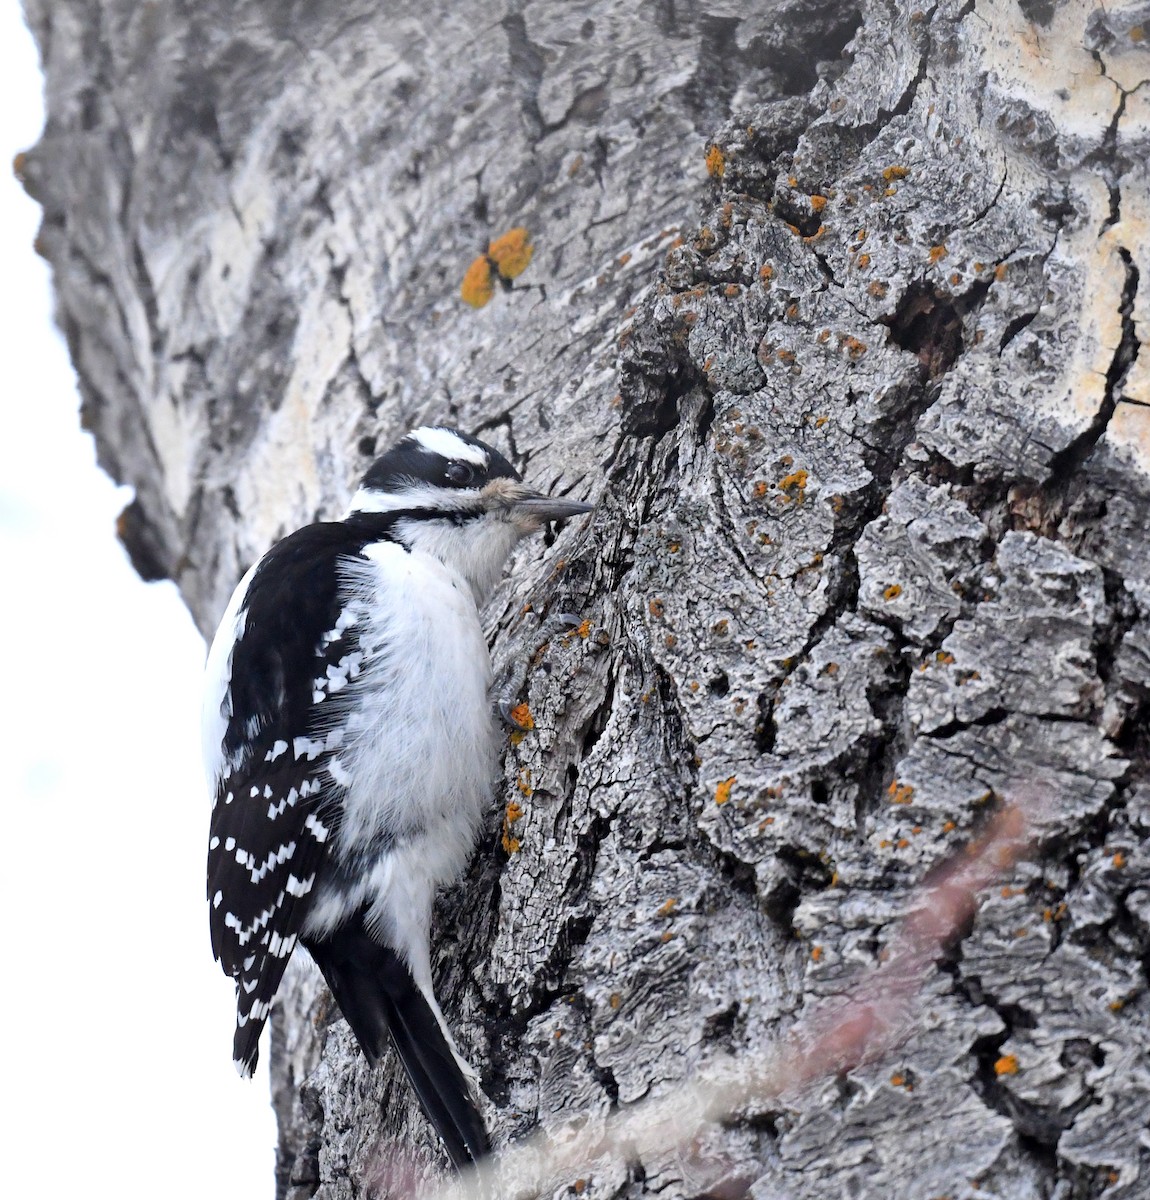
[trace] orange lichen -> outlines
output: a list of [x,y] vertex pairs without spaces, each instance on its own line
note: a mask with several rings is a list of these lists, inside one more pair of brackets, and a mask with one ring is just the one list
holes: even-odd
[[768,283],[772,278],[774,273],[774,269],[772,265],[768,263],[763,265],[759,271],[759,277],[764,283]]
[[732,788],[738,778],[734,775],[717,784],[715,794],[715,803],[719,806],[725,805],[730,799]]
[[817,213],[822,211],[826,208],[827,201],[827,197],[817,194],[812,194],[809,198],[812,209]]
[[466,272],[460,288],[461,299],[473,308],[481,308],[489,302],[494,290],[494,282],[490,263],[486,256],[482,255],[473,260]]
[[527,229],[523,227],[516,227],[490,242],[488,248],[488,257],[501,277],[508,280],[514,279],[524,271],[532,259],[534,248],[530,241]]
[[662,933],[660,939],[664,944],[668,942],[672,939],[674,935],[672,931],[668,930]]
[[994,1068],[996,1075],[1000,1076],[1017,1074],[1019,1067],[1018,1059],[1015,1055],[1009,1054],[998,1058],[994,1064]]
[[521,793],[526,797],[530,797],[533,793],[533,788],[531,782],[532,774],[530,768],[525,767],[520,770],[517,781],[517,786]]
[[1004,262],[999,264],[995,267],[994,274],[995,281],[1000,281],[1004,278],[1007,271],[1007,264]]
[[1111,862],[1113,867],[1120,869],[1124,868],[1126,864],[1126,859],[1124,854],[1120,850],[1113,855]]
[[860,359],[867,349],[866,344],[857,338],[851,336],[845,338],[842,344],[847,351],[849,357],[854,360]]
[[889,288],[888,284],[880,281],[875,281],[867,286],[867,292],[872,298],[882,299],[887,295]]
[[672,915],[672,914],[678,903],[678,899],[673,897],[666,900],[657,911],[656,916],[665,917]]
[[535,728],[535,724],[534,719],[528,704],[524,701],[511,709],[510,716],[513,722],[522,730],[528,731]]
[[817,945],[812,947],[810,957],[813,962],[817,963],[821,960],[823,953],[823,948]]
[[957,827],[955,821],[947,820],[942,827],[942,832],[947,833],[953,832]]
[[883,592],[883,596],[886,601],[892,601],[902,594],[902,586],[896,583],[892,583],[885,588]]
[[664,603],[661,598],[653,598],[648,605],[650,615],[656,618],[662,618],[665,610]]
[[707,152],[705,162],[708,174],[715,179],[722,179],[725,173],[727,160],[723,151],[716,145],[712,145]]
[[949,251],[944,244],[938,244],[931,247],[928,254],[929,261],[933,264],[937,264],[948,256]]
[[895,179],[903,179],[908,175],[909,169],[905,166],[896,164],[889,166],[883,170],[882,175],[884,180],[889,182]]
[[509,855],[517,853],[521,845],[520,840],[512,836],[512,825],[523,817],[523,810],[517,802],[511,800],[506,807],[503,823],[502,836],[501,840],[504,851]]
[[768,486],[765,481],[755,481],[753,488],[753,493],[756,498],[761,498],[765,496],[768,490]]
[[612,1010],[618,1010],[621,1004],[621,995],[618,993],[612,993],[608,1000],[609,1005]]
[[779,490],[783,492],[786,500],[801,503],[803,499],[809,476],[806,470],[799,468],[779,480],[777,486]]
[[888,793],[891,803],[903,805],[910,803],[914,795],[914,790],[913,786],[901,783],[897,779],[892,781],[888,788]]

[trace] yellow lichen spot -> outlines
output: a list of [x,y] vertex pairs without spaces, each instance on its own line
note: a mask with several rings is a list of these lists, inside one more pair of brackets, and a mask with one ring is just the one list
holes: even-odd
[[809,197],[811,206],[814,212],[818,213],[823,211],[827,204],[827,197],[817,194],[813,194]]
[[999,264],[995,267],[994,274],[995,281],[1001,281],[1005,276],[1007,272],[1007,264],[1004,262]]
[[473,308],[481,308],[490,301],[494,288],[491,265],[486,256],[481,255],[472,262],[466,271],[460,290],[462,300]]
[[1117,999],[1110,1002],[1108,1005],[1109,1010],[1113,1012],[1121,1011],[1124,1007],[1125,1001],[1121,999]]
[[504,851],[509,855],[517,853],[521,845],[520,840],[512,836],[512,825],[523,817],[523,809],[517,802],[512,801],[506,806],[501,839]]
[[1111,861],[1114,868],[1121,869],[1125,867],[1126,863],[1125,855],[1120,851],[1114,854]]
[[672,939],[674,935],[672,931],[668,930],[662,933],[660,939],[664,944],[668,942]]
[[821,960],[823,953],[823,948],[817,945],[812,947],[810,957],[813,962],[817,963]]
[[618,993],[612,993],[608,1000],[609,1005],[612,1010],[618,1010],[621,1004],[621,995]]
[[725,173],[727,160],[723,151],[716,145],[712,145],[707,152],[705,162],[708,174],[715,179],[722,179]]
[[530,797],[533,793],[533,788],[531,782],[532,774],[530,768],[525,767],[520,770],[517,782],[517,787],[525,797]]
[[879,843],[879,849],[886,849],[890,847],[891,843],[888,839],[882,839]]
[[592,627],[592,623],[590,619],[585,619],[574,631],[575,635],[584,640],[589,636]]
[[721,806],[726,804],[730,800],[732,788],[738,778],[734,775],[718,783],[716,787],[715,796],[715,801],[716,805]]
[[802,503],[809,476],[806,470],[799,468],[782,478],[777,485],[778,489],[783,492],[786,500]]
[[1145,28],[1142,24],[1138,24],[1131,27],[1128,33],[1129,38],[1132,42],[1139,43],[1143,42],[1146,38],[1146,33]]
[[996,1075],[1000,1076],[1007,1075],[1016,1075],[1019,1069],[1019,1064],[1016,1056],[1008,1054],[998,1058],[994,1064],[994,1068]]
[[946,665],[951,665],[956,661],[953,655],[948,652],[939,650],[935,657],[937,662]]
[[892,583],[885,588],[883,592],[884,599],[889,602],[895,599],[902,594],[902,586],[896,583]]
[[861,269],[866,269],[870,264],[871,258],[868,254],[864,253],[859,255],[856,261],[856,265]]
[[896,195],[898,190],[894,185],[886,187],[883,193],[884,197],[890,197]]
[[944,244],[938,244],[931,247],[928,254],[928,257],[931,264],[937,264],[948,256],[949,251]]
[[889,166],[883,170],[882,175],[884,180],[888,182],[897,179],[903,179],[908,175],[909,169],[905,166],[896,164]]
[[673,913],[678,903],[678,899],[673,897],[664,902],[657,911],[656,915],[662,917],[668,917]]
[[488,256],[501,277],[508,280],[514,279],[524,271],[532,259],[534,247],[530,242],[527,229],[523,227],[516,227],[489,243]]
[[796,176],[790,175],[787,180],[788,186],[795,189],[798,185],[798,181]]
[[828,423],[829,417],[825,415],[818,415],[813,422],[816,429],[820,429]]
[[910,803],[914,795],[914,790],[913,786],[901,783],[897,779],[892,781],[888,788],[888,794],[892,804],[906,805]]

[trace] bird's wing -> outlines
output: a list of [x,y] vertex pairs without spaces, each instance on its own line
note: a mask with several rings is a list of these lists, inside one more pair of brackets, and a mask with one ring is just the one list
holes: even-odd
[[227,678],[212,694],[223,696],[216,728],[222,730],[222,743],[213,762],[216,781],[208,859],[208,894],[213,952],[237,986],[236,1064],[242,1074],[250,1074],[256,1063],[259,1036],[311,903],[312,892],[329,843],[337,831],[344,791],[327,770],[339,738],[337,723],[325,719],[325,703],[347,677],[349,660],[354,663],[358,637],[356,623],[340,612],[335,563],[340,556],[357,554],[363,545],[338,523],[308,526],[280,542],[260,561],[234,611],[230,652],[212,654]]

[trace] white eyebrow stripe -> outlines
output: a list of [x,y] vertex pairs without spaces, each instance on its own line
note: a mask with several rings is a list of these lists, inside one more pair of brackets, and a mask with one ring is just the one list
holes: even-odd
[[438,454],[449,460],[461,460],[483,468],[488,467],[488,456],[482,448],[465,442],[452,430],[436,427],[419,427],[409,435],[419,446],[428,452]]

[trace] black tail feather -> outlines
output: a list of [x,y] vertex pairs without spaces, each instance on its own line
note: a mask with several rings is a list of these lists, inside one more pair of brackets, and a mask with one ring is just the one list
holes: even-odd
[[322,971],[345,1018],[370,1062],[375,1063],[382,1056],[387,1040],[392,1042],[424,1111],[441,1138],[455,1168],[462,1170],[490,1154],[490,1145],[483,1121],[464,1075],[435,1014],[416,984],[404,960],[393,950],[374,941],[356,919],[319,944],[304,943]]

